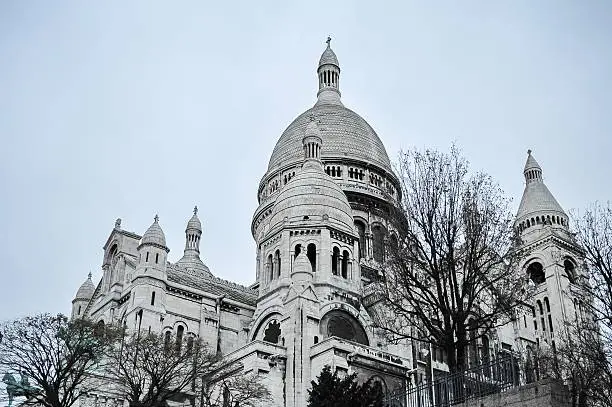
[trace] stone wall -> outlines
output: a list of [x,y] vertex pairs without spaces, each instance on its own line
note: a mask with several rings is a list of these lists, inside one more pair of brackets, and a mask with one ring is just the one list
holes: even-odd
[[523,386],[519,388],[512,389],[502,393],[492,395],[484,398],[471,400],[459,406],[463,407],[537,407],[571,407],[571,398],[567,389],[564,385],[557,381],[550,379],[545,379],[538,382]]

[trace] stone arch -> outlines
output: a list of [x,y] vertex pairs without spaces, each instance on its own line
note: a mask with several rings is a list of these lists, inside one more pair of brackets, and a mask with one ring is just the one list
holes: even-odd
[[541,261],[538,259],[532,259],[526,263],[526,268],[525,268],[527,275],[532,282],[537,285],[545,282],[546,280],[545,271]]
[[109,266],[111,262],[113,257],[115,256],[118,251],[118,242],[115,238],[115,240],[113,240],[109,247],[110,247],[106,254],[104,261],[104,264],[109,264]]
[[576,268],[576,264],[573,258],[567,256],[564,260],[563,264],[565,273],[565,275],[571,283],[576,283],[577,279]]
[[387,395],[389,391],[386,383],[384,379],[384,378],[379,375],[373,375],[368,379],[366,383],[373,385],[376,383],[380,384],[382,391],[382,395]]
[[335,309],[324,314],[320,321],[319,329],[324,338],[335,337],[353,342],[356,342],[368,346],[370,342],[368,336],[364,327],[358,319],[345,310],[341,309]]
[[[332,301],[327,303],[320,308],[319,314],[323,316],[332,311],[336,310],[340,310],[346,312],[358,321],[364,329],[369,343],[374,343],[375,341],[372,330],[369,327],[373,326],[369,316],[366,312],[361,312],[357,309],[351,305],[345,302],[337,301]],[[320,335],[320,341],[324,340]]]
[[[282,319],[282,315],[280,311],[281,307],[280,306],[276,306],[268,312],[264,313],[254,322],[253,326],[256,327],[251,336],[251,341],[259,340],[263,341],[265,336],[265,332],[270,322],[275,321],[278,323],[278,327],[280,330],[280,323]],[[280,339],[281,335],[279,335],[277,344],[280,344]]]

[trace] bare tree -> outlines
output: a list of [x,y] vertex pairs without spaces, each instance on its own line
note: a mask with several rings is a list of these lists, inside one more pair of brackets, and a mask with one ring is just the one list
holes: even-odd
[[402,194],[402,198],[391,217],[390,228],[394,230],[389,240],[381,285],[384,300],[376,313],[379,327],[385,330],[395,339],[411,339],[431,344],[444,349],[451,372],[466,368],[466,347],[470,342],[491,331],[494,327],[507,323],[519,301],[526,297],[525,279],[517,275],[515,266],[517,257],[513,251],[515,240],[513,229],[513,216],[509,209],[509,201],[490,176],[483,173],[470,174],[468,163],[453,146],[449,154],[433,151],[401,153],[398,168]]
[[[581,329],[574,329],[574,335],[566,339],[567,346],[559,353],[562,358],[569,360],[567,368],[578,380],[583,381],[593,369],[598,379],[588,386],[583,386],[585,393],[594,405],[612,405],[612,208],[609,202],[606,206],[595,202],[580,216],[574,213],[575,236],[584,251],[587,273],[578,282],[581,289],[576,292],[580,300],[578,314]],[[591,368],[585,372],[584,365]]]
[[172,341],[169,336],[164,336],[153,333],[142,334],[136,333],[125,335],[121,343],[112,354],[112,367],[109,371],[109,375],[124,386],[127,399],[131,406],[153,407],[164,406],[170,400],[178,401],[195,400],[196,384],[201,377],[205,377],[218,370],[221,360],[218,355],[210,351],[206,345],[197,339],[191,338],[186,341],[181,338]]
[[242,365],[225,365],[217,373],[213,375],[203,384],[201,392],[201,403],[202,407],[222,407],[229,406],[252,407],[260,405],[264,405],[271,400],[271,395],[268,389],[262,382],[262,377],[252,372],[244,374]]
[[[69,321],[67,317],[60,315],[41,314],[14,320],[0,325],[0,362],[9,397],[16,394],[26,396],[25,404],[53,407],[70,407],[75,403],[80,394],[88,390],[87,378],[103,368],[105,357],[117,338],[111,329],[99,331],[89,322],[84,320]],[[18,373],[21,377],[18,382],[14,377]]]
[[532,377],[552,377],[567,384],[570,391],[573,407],[584,407],[591,406],[604,407],[612,405],[612,373],[606,360],[607,356],[598,329],[588,317],[574,323],[565,325],[558,334],[557,341],[560,345],[556,348],[547,347],[538,349],[535,355],[535,365],[530,366],[534,369]]

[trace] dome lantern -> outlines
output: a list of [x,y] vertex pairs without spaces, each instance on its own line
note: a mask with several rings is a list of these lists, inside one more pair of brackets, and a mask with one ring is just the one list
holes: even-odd
[[204,275],[211,276],[210,270],[203,262],[200,258],[200,244],[202,233],[202,226],[197,214],[199,209],[195,206],[193,211],[193,215],[188,222],[185,232],[185,247],[183,257],[177,261],[177,265],[195,272],[201,273]]
[[331,37],[328,37],[326,42],[327,46],[320,58],[317,71],[319,81],[318,102],[316,103],[342,104],[340,98],[341,94],[339,88],[339,83],[340,69],[337,57],[330,45],[331,41]]

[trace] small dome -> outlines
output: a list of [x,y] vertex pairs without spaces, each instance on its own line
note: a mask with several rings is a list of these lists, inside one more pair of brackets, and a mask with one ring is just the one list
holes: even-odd
[[76,300],[90,300],[92,297],[94,293],[95,289],[95,287],[91,279],[91,273],[89,273],[87,280],[81,285],[76,294],[75,299]]
[[322,54],[319,61],[319,67],[329,64],[337,66],[339,69],[339,63],[336,55],[330,46],[331,39],[332,38],[328,37],[326,43],[327,41],[327,46],[323,53]]
[[351,207],[346,196],[340,187],[323,170],[320,162],[312,160],[306,162],[300,172],[285,185],[276,198],[269,222],[269,230],[275,230],[285,222],[326,221],[334,228],[354,235],[354,227]]
[[166,247],[166,241],[164,233],[159,224],[159,217],[156,215],[154,219],[154,223],[149,227],[143,236],[140,244],[153,244],[161,246]]
[[197,215],[198,210],[197,205],[194,209],[193,215],[191,218],[188,222],[186,230],[194,229],[200,231],[201,233],[202,229],[202,226],[200,221]]

